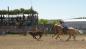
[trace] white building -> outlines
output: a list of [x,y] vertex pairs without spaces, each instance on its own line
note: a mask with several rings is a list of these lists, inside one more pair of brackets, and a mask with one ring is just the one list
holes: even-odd
[[73,27],[82,31],[85,33],[86,31],[86,19],[71,19],[69,20],[64,20],[65,24],[70,27]]

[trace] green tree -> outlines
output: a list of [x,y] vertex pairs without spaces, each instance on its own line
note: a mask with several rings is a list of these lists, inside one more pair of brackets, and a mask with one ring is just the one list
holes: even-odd
[[48,20],[44,19],[40,19],[38,22],[38,24],[48,24]]
[[24,13],[25,9],[24,8],[20,8],[20,13]]
[[[32,7],[29,9],[25,9],[23,8],[11,10],[9,12],[10,15],[17,14],[21,14],[19,13],[26,14],[37,14],[37,11],[34,11]],[[8,11],[6,10],[0,10],[0,15],[2,15],[5,14],[3,15],[8,14]]]
[[11,14],[19,14],[20,12],[20,10],[19,9],[15,9],[12,11],[10,11],[14,13]]
[[53,26],[55,24],[59,24],[59,21],[57,20],[53,20],[53,24],[52,22]]

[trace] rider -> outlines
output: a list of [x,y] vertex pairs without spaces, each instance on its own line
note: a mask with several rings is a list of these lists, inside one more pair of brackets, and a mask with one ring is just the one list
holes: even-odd
[[65,24],[63,20],[61,20],[59,21],[61,26],[63,27],[63,31],[66,32],[68,30],[68,26]]

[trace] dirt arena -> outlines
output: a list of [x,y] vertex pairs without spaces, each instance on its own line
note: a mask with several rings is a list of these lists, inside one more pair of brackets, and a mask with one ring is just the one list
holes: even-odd
[[64,40],[61,40],[57,39],[57,40],[51,37],[51,35],[43,36],[41,40],[39,41],[38,41],[34,39],[29,35],[25,36],[19,35],[6,35],[4,36],[0,36],[0,49],[86,49],[86,35],[78,35],[77,37],[77,41],[73,41],[72,39],[69,41],[65,41],[65,39],[69,36],[66,35],[60,37]]

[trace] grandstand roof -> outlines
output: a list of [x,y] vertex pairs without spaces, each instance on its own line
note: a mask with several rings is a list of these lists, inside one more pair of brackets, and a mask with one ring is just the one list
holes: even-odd
[[86,19],[67,19],[62,21],[67,22],[73,22],[80,21],[78,22],[82,21],[86,21]]

